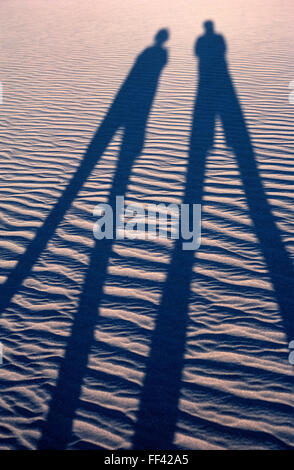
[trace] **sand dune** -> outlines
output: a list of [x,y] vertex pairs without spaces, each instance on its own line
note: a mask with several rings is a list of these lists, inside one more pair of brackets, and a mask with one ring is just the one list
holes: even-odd
[[[66,448],[71,449],[127,449],[143,447],[193,449],[285,449],[294,447],[293,368],[288,361],[288,343],[293,337],[293,241],[294,107],[289,101],[289,82],[293,79],[293,1],[232,1],[152,0],[135,1],[13,0],[0,4],[1,79],[5,96],[1,109],[0,209],[1,223],[1,339],[5,358],[1,367],[0,426],[0,449]],[[110,110],[139,54],[152,44],[154,36],[160,28],[169,28],[170,37],[166,44],[169,59],[158,71],[158,80],[147,121],[143,148],[117,183],[117,191],[125,188],[126,201],[150,203],[183,202],[187,175],[193,166],[195,187],[202,200],[202,243],[198,252],[181,256],[174,240],[130,240],[95,243],[92,230],[94,206],[113,196],[113,178],[117,161],[123,154],[121,133]],[[232,123],[233,147],[226,142],[221,121],[217,122],[213,148],[203,158],[203,173],[190,145],[198,76],[194,45],[206,19],[211,19],[227,41],[229,71],[246,124],[240,135]],[[241,153],[245,141],[252,162],[256,162],[258,174]],[[140,96],[136,105],[143,107],[148,98]],[[247,127],[249,141],[243,136]],[[128,107],[134,96],[123,104]]]

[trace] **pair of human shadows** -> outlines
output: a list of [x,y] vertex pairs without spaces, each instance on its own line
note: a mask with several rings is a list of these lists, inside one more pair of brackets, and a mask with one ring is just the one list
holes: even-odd
[[[224,56],[225,41],[208,26],[206,35],[198,41],[196,51],[199,57],[199,84],[193,119],[184,203],[202,203],[206,154],[213,144],[215,119],[217,115],[221,118],[228,143],[233,149],[238,160],[250,211],[270,273],[288,337],[293,338],[293,324],[291,320],[292,266],[265,196],[258,173],[253,150],[240,105],[233,87]],[[113,204],[116,195],[121,195],[125,193],[131,168],[143,145],[146,124],[160,74],[167,60],[167,54],[162,45],[168,34],[160,31],[153,47],[147,49],[139,57],[89,146],[80,166],[64,193],[36,235],[1,289],[1,308],[5,308],[29,273],[88,176],[119,128],[123,126],[124,132],[109,203]],[[167,449],[172,447],[176,425],[188,315],[188,308],[194,253],[182,251],[182,239],[176,243],[163,294],[151,343],[151,351],[147,366],[133,442],[135,448],[158,448]],[[71,437],[73,418],[78,405],[82,381],[86,371],[88,355],[93,341],[94,328],[98,319],[97,314],[112,243],[109,239],[96,243],[85,280],[77,314],[75,316],[71,333],[50,404],[46,423],[43,428],[39,448],[65,448]]]
[[[24,253],[0,290],[0,309],[5,309],[14,295],[18,290],[36,262],[89,175],[119,128],[123,128],[123,135],[113,182],[108,201],[114,209],[114,220],[116,219],[115,208],[116,196],[125,194],[130,173],[135,160],[140,154],[143,148],[147,121],[156,92],[161,73],[168,60],[168,54],[164,44],[168,38],[168,30],[163,29],[156,34],[154,44],[146,49],[140,54],[90,144],[78,169],[61,197]],[[93,343],[95,326],[98,320],[98,311],[113,241],[105,239],[96,241],[85,278],[77,311],[74,317],[71,332],[67,342],[64,358],[62,359],[55,388],[53,392],[46,421],[42,429],[42,434],[38,445],[39,449],[53,448],[63,450],[71,439],[73,419],[78,406],[82,383],[86,372],[89,353]]]
[[[206,33],[196,41],[195,52],[199,60],[198,85],[192,124],[184,203],[189,204],[202,203],[204,183],[206,157],[214,142],[215,123],[216,117],[220,118],[228,146],[232,148],[238,163],[250,214],[270,276],[288,340],[294,339],[293,320],[294,304],[293,300],[294,284],[293,268],[291,260],[285,248],[269,204],[260,178],[250,137],[239,101],[235,91],[225,57],[226,47],[224,38],[214,32],[213,23],[209,20],[205,25]],[[191,283],[194,263],[197,263],[194,251],[183,251],[182,246],[183,240],[176,241],[157,315],[148,358],[133,441],[133,449],[173,449],[181,386],[181,376],[183,369]],[[280,448],[285,448],[284,443],[272,436],[244,430],[243,437],[251,438],[256,442],[265,438]]]

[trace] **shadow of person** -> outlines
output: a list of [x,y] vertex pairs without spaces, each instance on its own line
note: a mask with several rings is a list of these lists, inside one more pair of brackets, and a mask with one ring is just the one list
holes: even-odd
[[0,287],[0,313],[7,307],[11,300],[20,287],[49,241],[53,236],[58,225],[61,221],[89,175],[119,128],[124,128],[124,134],[119,165],[116,175],[121,171],[127,172],[135,156],[139,154],[143,145],[146,122],[156,90],[161,71],[167,61],[167,50],[162,46],[168,38],[168,30],[162,29],[156,34],[153,45],[145,49],[138,57],[129,74],[114,100],[109,110],[95,134],[89,146],[79,167],[62,195],[24,252],[20,257],[15,267],[8,276],[6,280]]
[[[239,166],[249,210],[275,292],[288,340],[293,339],[293,304],[294,280],[292,263],[282,241],[281,235],[275,221],[260,179],[252,145],[243,114],[230,75],[225,58],[226,46],[223,36],[215,33],[211,20],[204,24],[205,34],[196,41],[195,52],[199,60],[197,97],[195,103],[191,133],[185,193],[183,202],[187,204],[202,204],[203,194],[206,156],[214,142],[215,124],[216,116],[220,118],[228,145],[233,149]],[[195,261],[195,252],[182,250],[183,239],[176,242],[154,328],[139,407],[133,440],[133,449],[172,449],[178,414],[178,407],[184,358],[190,291],[193,267]],[[201,426],[208,426],[195,417],[195,421]],[[252,439],[262,438],[252,432]],[[243,431],[248,435],[252,431]]]
[[[124,195],[133,163],[141,152],[144,144],[146,124],[156,92],[161,72],[168,59],[167,51],[164,45],[168,38],[168,30],[162,29],[156,34],[154,44],[146,49],[139,55],[107,114],[94,136],[78,169],[61,197],[19,260],[16,266],[1,289],[1,308],[5,308],[30,272],[34,264],[52,236],[60,222],[97,162],[104,152],[117,130],[123,127],[123,135],[111,191],[107,202],[113,206],[116,195]],[[101,240],[96,242],[85,279],[78,308],[74,318],[64,357],[61,363],[56,385],[52,395],[47,418],[42,430],[42,435],[38,445],[40,449],[52,448],[57,449],[65,448],[71,437],[73,417],[78,404],[82,382],[87,368],[88,355],[93,342],[94,329],[98,319],[98,310],[109,257],[111,252],[112,240]]]

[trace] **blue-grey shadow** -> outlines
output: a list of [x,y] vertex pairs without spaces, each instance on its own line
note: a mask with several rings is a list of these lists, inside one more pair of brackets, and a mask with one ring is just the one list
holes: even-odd
[[[2,311],[8,306],[11,300],[22,284],[55,232],[59,224],[88,177],[118,130],[123,129],[122,140],[108,203],[114,207],[116,195],[125,195],[131,170],[135,160],[140,154],[144,144],[147,121],[156,92],[162,70],[169,58],[164,44],[168,38],[168,30],[161,30],[156,34],[154,44],[146,49],[139,55],[92,140],[79,167],[62,195],[26,249],[0,290],[0,307]],[[86,275],[77,311],[74,316],[71,332],[67,343],[64,357],[61,362],[56,385],[53,390],[47,417],[42,429],[42,434],[38,445],[38,449],[65,449],[72,436],[72,424],[78,404],[83,379],[86,372],[89,352],[93,344],[94,329],[98,319],[98,311],[109,258],[113,240],[100,240],[95,243]]]
[[[230,74],[226,60],[226,46],[224,38],[214,32],[213,23],[209,21],[205,23],[206,33],[196,41],[195,52],[199,59],[198,86],[192,124],[185,192],[183,202],[187,204],[201,204],[203,199],[205,164],[206,157],[214,142],[216,116],[221,120],[228,146],[232,148],[238,163],[249,210],[274,290],[288,340],[294,339],[293,308],[294,276],[292,262],[285,248],[271,208],[267,200],[258,170],[253,148],[242,110]],[[156,319],[155,327],[151,340],[150,353],[147,364],[133,441],[133,449],[173,449],[181,385],[181,376],[183,369],[190,294],[193,266],[197,262],[194,251],[184,251],[182,247],[183,239],[176,241]],[[278,449],[286,446],[274,437],[266,436]],[[264,436],[244,431],[244,438],[254,434],[256,442],[261,441]],[[203,426],[199,418],[199,424]]]

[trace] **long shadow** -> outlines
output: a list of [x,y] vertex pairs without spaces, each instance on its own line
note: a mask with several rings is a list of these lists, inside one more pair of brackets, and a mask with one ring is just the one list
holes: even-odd
[[[115,196],[124,195],[133,163],[140,154],[144,144],[146,124],[156,92],[161,72],[167,61],[167,50],[162,46],[168,38],[168,31],[163,29],[156,34],[154,44],[146,49],[139,55],[107,114],[93,138],[85,154],[83,161],[60,199],[43,224],[3,286],[1,286],[1,309],[6,308],[37,260],[87,178],[119,128],[123,128],[123,136],[117,164],[108,203],[115,208]],[[65,355],[62,361],[56,385],[49,406],[48,414],[39,443],[39,449],[64,449],[71,438],[73,418],[78,404],[83,378],[86,371],[89,352],[93,343],[94,329],[98,319],[98,310],[112,244],[112,240],[99,240],[95,244],[86,276],[77,312],[74,317],[71,333],[66,348]]]
[[[73,418],[78,405],[82,382],[86,372],[89,353],[93,343],[95,326],[98,320],[98,311],[113,241],[109,239],[96,241],[91,257],[79,303],[78,310],[75,315],[73,325],[50,404],[46,422],[42,430],[42,434],[39,444],[39,449],[64,449],[71,439]],[[117,96],[108,115],[96,135],[91,143],[86,155],[87,160],[97,159],[97,150],[100,156],[117,128],[123,126],[124,130],[118,160],[108,201],[113,209],[114,222],[116,220],[115,201],[117,196],[125,194],[132,166],[137,156],[141,153],[144,143],[146,124],[155,94],[162,69],[167,64],[167,51],[162,45],[168,38],[168,30],[160,30],[155,37],[155,44],[144,51],[138,58],[126,81]]]
[[[233,149],[238,162],[249,209],[273,286],[288,339],[294,339],[293,320],[294,313],[293,306],[294,278],[292,262],[283,244],[281,236],[265,194],[259,175],[253,149],[241,107],[232,82],[225,57],[226,45],[223,36],[214,33],[213,22],[209,21],[204,24],[206,32],[196,42],[195,52],[199,60],[198,88],[193,117],[184,202],[189,204],[202,203],[205,171],[205,162],[206,156],[214,141],[215,123],[217,115],[222,123],[228,145]],[[178,407],[181,384],[181,375],[183,368],[191,281],[193,266],[195,262],[195,251],[182,251],[182,239],[176,243],[162,296],[155,327],[151,340],[151,349],[147,364],[133,441],[133,449],[172,449],[178,414]]]
[[135,158],[140,152],[143,146],[146,123],[153,100],[155,95],[160,74],[167,61],[167,50],[162,46],[168,38],[168,31],[163,29],[156,34],[153,45],[145,49],[137,58],[125,81],[116,96],[110,108],[96,132],[87,150],[79,167],[57,203],[38,230],[35,236],[19,259],[15,267],[9,274],[6,280],[0,287],[0,313],[8,307],[13,297],[17,293],[23,282],[30,273],[32,268],[54,234],[59,224],[88,177],[118,130],[123,127],[124,131],[116,176],[116,180],[120,178],[123,173],[127,175]]

